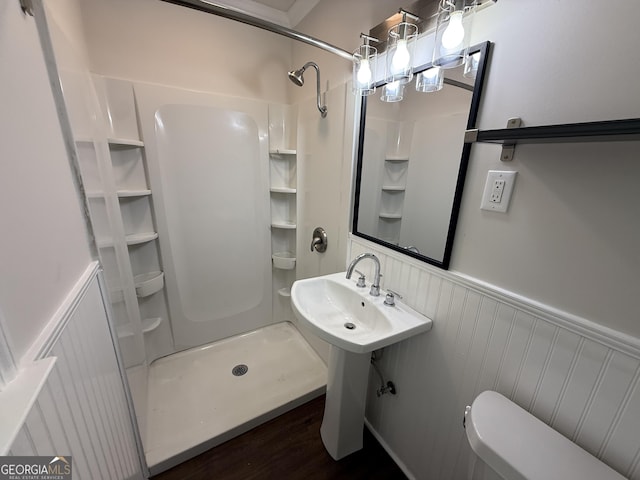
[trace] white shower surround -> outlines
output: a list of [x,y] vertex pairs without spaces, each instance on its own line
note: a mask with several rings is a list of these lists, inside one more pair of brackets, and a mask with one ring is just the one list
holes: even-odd
[[137,84],[135,89],[146,152],[149,180],[152,191],[174,341],[175,350],[198,346],[262,327],[273,322],[272,309],[268,197],[268,124],[266,104],[254,101],[194,92],[178,89]]

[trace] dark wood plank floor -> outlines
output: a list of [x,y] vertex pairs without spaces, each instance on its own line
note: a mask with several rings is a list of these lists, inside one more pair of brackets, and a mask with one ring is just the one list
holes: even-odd
[[324,395],[281,416],[167,471],[156,476],[152,480],[206,480],[299,479],[312,480],[405,479],[405,476],[371,434],[365,428],[364,449],[336,462],[324,449],[319,432],[324,406]]

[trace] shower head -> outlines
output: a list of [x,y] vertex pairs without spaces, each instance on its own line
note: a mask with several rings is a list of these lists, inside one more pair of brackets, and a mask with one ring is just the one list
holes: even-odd
[[296,85],[300,87],[304,85],[304,81],[303,74],[305,70],[305,68],[304,67],[297,70],[293,70],[288,72],[288,76],[291,81]]
[[327,107],[321,104],[320,95],[320,72],[319,68],[317,64],[313,62],[308,62],[300,68],[296,70],[289,71],[288,74],[289,79],[296,85],[301,87],[304,85],[304,81],[303,74],[307,67],[311,66],[316,70],[317,74],[317,86],[316,90],[317,96],[317,107],[321,114],[321,118],[325,118],[327,114]]

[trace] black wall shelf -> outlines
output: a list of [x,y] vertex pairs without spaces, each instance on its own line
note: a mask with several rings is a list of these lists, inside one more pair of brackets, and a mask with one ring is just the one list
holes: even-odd
[[502,145],[501,161],[512,161],[516,145],[521,144],[550,143],[600,142],[621,141],[635,141],[640,140],[640,119],[636,118],[630,119],[590,122],[524,127],[520,126],[521,122],[519,118],[513,118],[508,121],[509,128],[490,130],[467,130],[465,134],[465,143],[493,143]]
[[513,145],[521,143],[547,143],[597,141],[625,141],[640,140],[640,118],[580,123],[523,127],[488,130],[467,130],[468,136],[465,136],[465,143],[493,143],[507,145]]

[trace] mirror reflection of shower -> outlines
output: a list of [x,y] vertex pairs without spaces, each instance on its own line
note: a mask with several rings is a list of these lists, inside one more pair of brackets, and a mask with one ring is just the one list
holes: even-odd
[[300,69],[289,71],[288,74],[289,79],[296,85],[302,87],[304,84],[304,79],[303,75],[305,71],[308,67],[312,67],[316,70],[317,74],[317,84],[316,88],[317,100],[317,107],[320,112],[322,118],[325,118],[327,114],[327,109],[326,105],[322,106],[320,98],[320,70],[317,64],[311,61],[304,64]]

